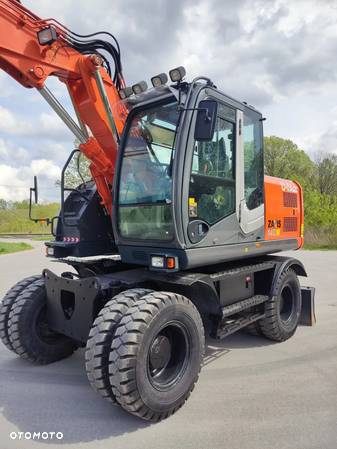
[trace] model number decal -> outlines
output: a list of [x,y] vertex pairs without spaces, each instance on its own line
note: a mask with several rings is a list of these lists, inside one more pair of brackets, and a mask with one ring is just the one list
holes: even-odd
[[281,228],[281,220],[268,220],[268,227],[269,229],[274,228]]

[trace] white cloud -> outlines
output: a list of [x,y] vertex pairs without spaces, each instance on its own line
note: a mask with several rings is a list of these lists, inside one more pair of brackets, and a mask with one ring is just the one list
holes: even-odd
[[0,138],[0,162],[10,162],[15,163],[22,164],[29,161],[29,151],[21,146],[16,146],[12,143]]
[[[227,93],[241,100],[245,100],[261,109],[268,118],[266,129],[269,134],[274,134],[295,140],[307,150],[321,145],[334,150],[337,137],[335,117],[331,112],[331,103],[337,99],[337,67],[335,63],[335,56],[337,49],[337,9],[335,0],[320,2],[316,0],[225,0],[159,0],[152,2],[145,0],[96,0],[94,9],[91,0],[81,0],[80,4],[71,0],[59,0],[53,3],[42,0],[25,0],[25,5],[42,17],[55,17],[76,32],[85,34],[104,29],[115,34],[121,45],[123,66],[128,84],[180,65],[186,65],[189,80],[198,75],[210,76],[216,84]],[[0,163],[12,167],[31,168],[31,160],[48,160],[58,167],[73,147],[73,138],[61,121],[53,112],[46,112],[46,105],[38,94],[18,86],[0,71]],[[58,98],[69,106],[64,85],[54,78],[48,83]],[[27,175],[28,186],[32,174]]]
[[57,115],[52,111],[48,113],[43,112],[34,116],[16,114],[12,111],[0,105],[0,133],[10,135],[25,137],[35,137],[61,140],[65,138],[69,138],[71,134]]
[[54,200],[58,198],[58,189],[55,185],[55,182],[60,179],[61,169],[50,160],[40,159],[42,160],[33,160],[28,166],[15,167],[3,164],[0,165],[0,197],[8,201],[20,201],[29,198],[29,188],[34,175],[39,175],[39,187],[41,200]]
[[61,175],[61,171],[59,167],[54,164],[51,160],[41,159],[39,160],[33,160],[30,165],[31,170],[34,175],[41,175],[55,181],[59,179]]

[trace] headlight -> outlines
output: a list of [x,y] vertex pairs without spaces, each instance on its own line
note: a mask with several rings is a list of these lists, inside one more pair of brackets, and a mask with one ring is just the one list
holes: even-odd
[[164,268],[165,266],[165,257],[161,256],[152,256],[151,259],[151,266],[154,268]]
[[178,268],[179,263],[178,262],[178,258],[175,256],[151,256],[151,268],[159,269],[172,270],[177,270]]
[[53,257],[54,255],[54,248],[50,247],[46,247],[46,255],[50,257]]

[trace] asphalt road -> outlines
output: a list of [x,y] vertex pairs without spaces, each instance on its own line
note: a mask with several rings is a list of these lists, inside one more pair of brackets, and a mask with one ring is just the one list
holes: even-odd
[[[82,349],[69,359],[44,367],[35,366],[18,358],[1,345],[0,350],[0,449],[71,447],[103,449],[162,449],[337,449],[337,252],[298,252],[296,256],[304,262],[310,277],[303,280],[303,284],[316,286],[316,311],[318,323],[315,328],[301,327],[293,338],[283,344],[274,344],[264,339],[237,333],[220,343],[209,342],[208,353],[199,381],[190,399],[176,415],[158,424],[147,424],[102,400],[89,386],[84,369],[84,355]],[[39,273],[46,265],[59,272],[62,267],[43,258],[42,244],[36,243],[36,250],[12,255],[0,256],[0,297],[15,282],[28,275]],[[10,432],[63,432],[64,440],[32,441],[10,439]]]

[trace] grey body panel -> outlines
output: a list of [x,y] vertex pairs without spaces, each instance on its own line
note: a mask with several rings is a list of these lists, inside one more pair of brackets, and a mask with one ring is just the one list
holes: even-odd
[[253,242],[214,246],[189,248],[190,249],[167,248],[152,246],[121,245],[120,250],[120,254],[123,262],[128,263],[133,263],[150,266],[151,256],[154,255],[177,256],[179,260],[179,269],[184,270],[227,262],[242,259],[247,259],[255,257],[288,250],[297,249],[298,244],[296,239],[290,239],[278,241],[262,241],[257,244]]

